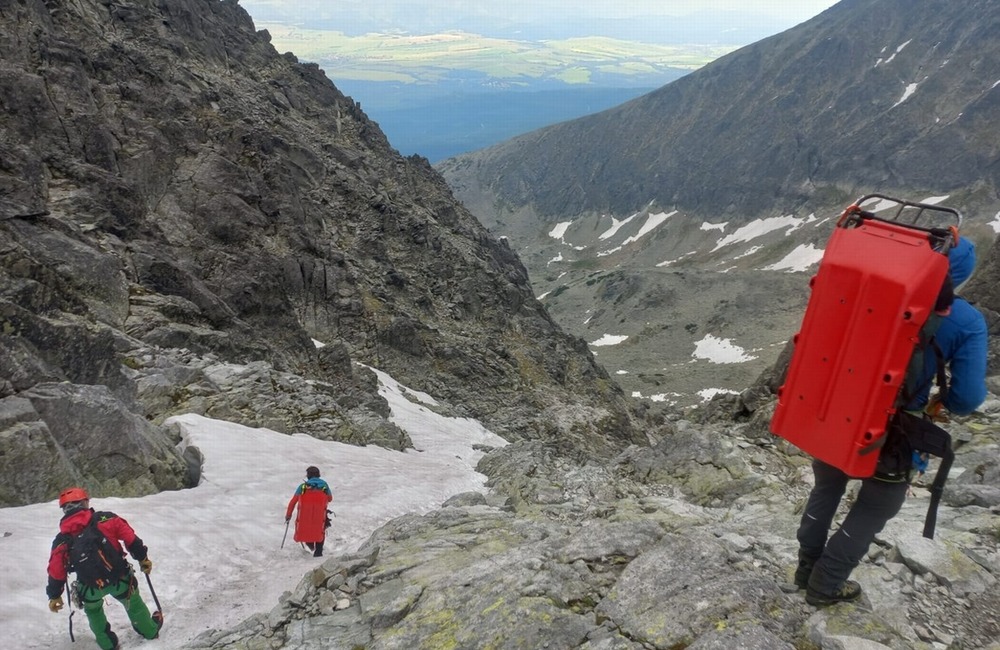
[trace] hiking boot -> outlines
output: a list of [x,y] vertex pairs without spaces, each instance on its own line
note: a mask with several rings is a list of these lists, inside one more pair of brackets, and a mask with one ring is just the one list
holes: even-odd
[[856,581],[847,580],[834,594],[825,594],[808,587],[806,592],[805,599],[808,604],[818,607],[822,607],[827,606],[841,602],[849,602],[854,601],[860,598],[862,594],[862,588]]
[[798,589],[806,589],[815,564],[815,560],[800,559],[794,575],[794,583]]

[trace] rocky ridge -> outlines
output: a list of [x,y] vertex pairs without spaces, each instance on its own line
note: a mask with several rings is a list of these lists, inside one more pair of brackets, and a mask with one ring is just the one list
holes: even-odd
[[866,592],[861,602],[817,610],[790,584],[797,548],[794,532],[812,480],[807,458],[759,430],[767,412],[741,425],[707,424],[675,419],[668,426],[672,433],[652,448],[631,447],[609,462],[573,462],[538,443],[520,442],[487,454],[479,468],[490,477],[491,493],[458,495],[432,514],[400,517],[375,532],[356,553],[331,558],[312,571],[272,609],[232,629],[207,631],[192,646],[199,649],[416,648],[559,648],[639,650],[690,648],[816,648],[924,650],[1000,648],[1000,401],[992,396],[981,413],[951,424],[952,433],[962,441],[932,542],[920,536],[929,496],[922,478],[901,513],[883,531],[854,575]]
[[459,195],[487,225],[506,220],[552,224],[568,217],[611,214],[621,219],[654,203],[661,208],[721,220],[745,221],[807,208],[835,210],[874,187],[888,194],[952,195],[969,209],[996,214],[1000,185],[991,165],[997,154],[988,137],[1000,118],[996,81],[1000,75],[994,31],[1000,23],[1000,9],[990,0],[971,0],[962,4],[932,0],[915,5],[905,0],[844,0],[800,25],[740,49],[646,95],[603,112],[553,125],[478,151],[454,157],[437,165]]
[[[29,0],[0,3],[0,160],[0,473],[0,504],[22,504],[53,498],[66,483],[83,483],[99,494],[133,495],[190,485],[191,474],[159,423],[173,413],[196,412],[361,444],[407,445],[405,435],[390,425],[372,376],[355,361],[378,367],[452,404],[511,439],[556,438],[593,453],[607,453],[645,439],[637,412],[579,339],[566,335],[533,297],[525,269],[506,243],[493,237],[461,206],[424,158],[402,158],[351,98],[342,95],[318,67],[278,53],[234,0],[82,0],[71,3]],[[212,370],[221,363],[247,367],[239,378]],[[90,419],[67,416],[80,406]]]
[[[838,214],[860,195],[879,192],[907,199],[947,203],[966,215],[963,230],[985,253],[996,237],[1000,190],[993,134],[1000,125],[1000,52],[993,34],[1000,26],[1000,4],[986,0],[966,2],[887,0],[843,0],[806,22],[720,58],[681,79],[613,109],[543,128],[436,165],[459,197],[492,232],[507,237],[527,266],[536,292],[563,328],[593,343],[606,333],[629,337],[623,344],[594,349],[601,361],[627,391],[688,406],[699,402],[697,390],[715,388],[739,391],[774,359],[781,343],[795,335],[813,267],[804,273],[770,269],[796,250],[823,250]],[[756,359],[740,364],[711,364],[692,359],[696,344],[707,335],[727,339]]]

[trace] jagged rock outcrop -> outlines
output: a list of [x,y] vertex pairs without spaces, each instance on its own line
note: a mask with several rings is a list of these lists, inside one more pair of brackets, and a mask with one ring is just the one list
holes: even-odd
[[[373,122],[316,67],[277,53],[235,0],[82,0],[71,2],[0,2],[0,108],[0,333],[1,396],[18,398],[38,385],[67,381],[66,404],[86,403],[91,386],[104,386],[124,410],[156,423],[172,413],[194,411],[289,431],[304,430],[346,441],[406,445],[405,435],[385,422],[386,409],[369,374],[353,362],[369,363],[465,409],[511,439],[539,437],[566,440],[580,449],[604,453],[644,439],[622,392],[595,362],[583,342],[563,334],[533,297],[524,268],[505,242],[495,239],[464,209],[425,159],[399,157]],[[42,472],[43,491],[5,491],[3,504],[49,498],[68,476],[112,493],[113,468],[87,464],[72,444],[61,449],[58,462],[7,474],[10,484],[23,483],[20,471]],[[135,491],[165,489],[185,484],[185,464],[167,444],[144,451],[161,460],[163,473],[134,455]],[[19,403],[4,404],[1,415],[37,448],[53,446],[38,436],[56,424],[43,413],[28,425]],[[297,387],[282,384],[293,373],[313,388],[302,409],[290,406]],[[212,376],[212,360],[248,366],[244,378]],[[84,423],[62,423],[67,438],[87,437]]]

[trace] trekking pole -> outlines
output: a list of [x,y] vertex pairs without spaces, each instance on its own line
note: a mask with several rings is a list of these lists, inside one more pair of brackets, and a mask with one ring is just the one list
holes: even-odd
[[69,618],[68,623],[71,642],[75,642],[75,637],[73,631],[73,617],[75,613],[74,602],[77,606],[76,609],[82,609],[82,599],[79,591],[80,587],[78,582],[75,581],[71,583],[67,582],[66,587],[66,593],[69,609]]
[[286,525],[285,529],[280,548],[282,549],[286,539],[290,521],[290,519],[286,521]]
[[146,575],[146,580],[156,606],[156,611],[162,612],[163,611],[152,584],[150,576],[147,572]]
[[73,616],[75,612],[72,602],[72,596],[69,594],[67,594],[69,603],[69,635],[71,639],[71,642],[75,642],[75,639],[73,631]]

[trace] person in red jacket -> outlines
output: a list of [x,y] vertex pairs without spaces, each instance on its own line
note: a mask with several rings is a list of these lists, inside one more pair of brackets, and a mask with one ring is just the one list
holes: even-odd
[[116,650],[119,646],[117,637],[107,620],[104,610],[104,597],[110,595],[123,604],[133,628],[147,639],[157,638],[163,621],[161,611],[151,613],[138,592],[138,583],[122,548],[122,543],[147,575],[153,570],[146,547],[126,520],[111,512],[96,512],[89,506],[89,495],[83,488],[71,487],[60,493],[59,504],[64,514],[60,522],[60,531],[53,542],[48,565],[48,583],[46,589],[50,610],[57,614],[63,607],[62,595],[70,571],[78,575],[70,591],[70,597],[81,603],[97,642],[102,650]]
[[326,528],[328,527],[327,506],[332,500],[332,493],[326,481],[321,478],[319,469],[313,465],[306,469],[306,481],[299,485],[288,504],[285,517],[286,523],[290,521],[293,511],[298,504],[298,510],[295,523],[294,540],[305,544],[313,553],[314,557],[322,557]]

